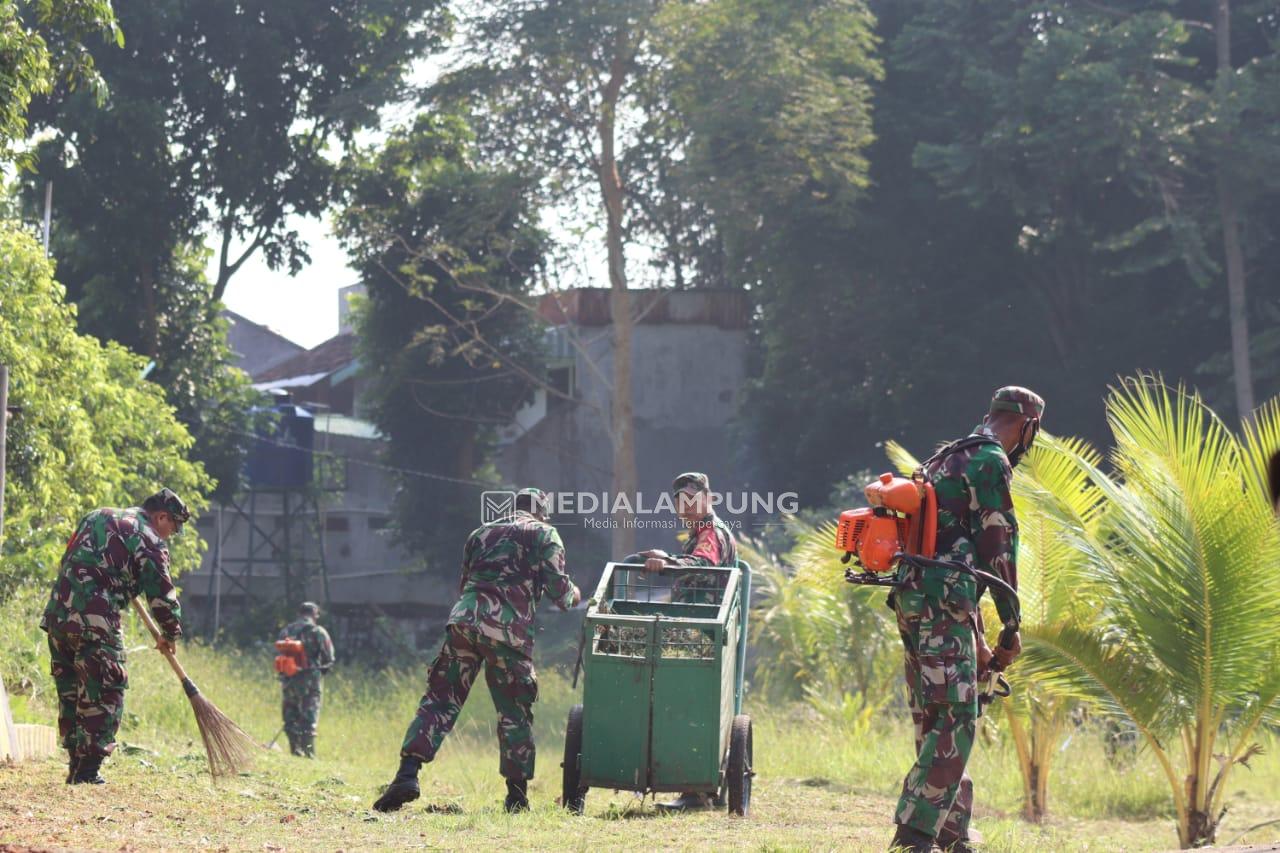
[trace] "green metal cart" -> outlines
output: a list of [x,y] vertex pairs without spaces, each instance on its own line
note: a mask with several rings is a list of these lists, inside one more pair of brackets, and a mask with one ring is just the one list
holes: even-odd
[[584,702],[571,708],[566,731],[562,805],[581,813],[587,791],[593,787],[643,793],[670,791],[711,793],[732,815],[748,813],[753,775],[751,718],[741,713],[750,590],[750,567],[741,560],[735,568],[670,568],[648,575],[640,564],[608,563],[583,621]]

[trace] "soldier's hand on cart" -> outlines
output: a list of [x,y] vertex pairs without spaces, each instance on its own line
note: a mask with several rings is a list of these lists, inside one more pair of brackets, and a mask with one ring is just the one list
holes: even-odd
[[659,549],[649,550],[650,551],[641,552],[640,556],[645,556],[644,571],[650,573],[660,572],[669,564],[670,556],[666,552]]

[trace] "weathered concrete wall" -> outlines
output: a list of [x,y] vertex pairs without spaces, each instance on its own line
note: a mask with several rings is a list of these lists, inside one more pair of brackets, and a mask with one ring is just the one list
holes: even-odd
[[[633,386],[639,490],[651,502],[669,490],[673,475],[694,469],[708,474],[716,491],[740,491],[744,484],[735,472],[729,426],[736,414],[746,374],[746,330],[721,328],[711,324],[638,324],[633,331]],[[502,449],[498,464],[500,472],[509,483],[535,485],[548,491],[604,493],[611,490],[612,450],[607,428],[613,368],[613,346],[609,327],[587,327],[576,330],[587,352],[574,351],[575,401],[548,398],[546,417]],[[600,561],[608,557],[608,532],[595,529],[585,519],[560,516],[556,520],[572,559],[576,545],[585,560]],[[674,547],[671,532],[642,533],[637,537],[641,547]]]

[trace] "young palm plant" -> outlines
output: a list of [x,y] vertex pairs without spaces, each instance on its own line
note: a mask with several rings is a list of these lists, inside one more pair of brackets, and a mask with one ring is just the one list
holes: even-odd
[[887,687],[900,665],[893,652],[897,642],[891,614],[864,591],[845,583],[839,562],[833,557],[834,525],[830,523],[809,527],[796,520],[796,546],[780,558],[751,540],[740,542],[740,551],[753,565],[753,584],[760,594],[751,619],[756,663],[752,686],[775,699],[802,699],[826,718],[845,720],[857,731],[865,731],[894,694]]
[[[1074,527],[1095,533],[1104,504],[1101,492],[1082,471],[1078,459],[1096,468],[1102,459],[1086,442],[1042,434],[1013,477],[1013,496],[1019,527],[1018,573],[1024,641],[1032,641],[1041,630],[1050,630],[1095,616],[1099,602],[1081,594],[1072,577],[1080,556],[1064,533]],[[1023,783],[1023,818],[1037,823],[1047,814],[1050,769],[1066,728],[1070,725],[1069,713],[1075,703],[1070,697],[1047,689],[1035,679],[1015,673],[1016,688],[1011,698],[995,703],[991,710],[1003,716],[1016,752]],[[886,446],[892,463],[905,474],[919,466],[915,458],[892,441]],[[988,606],[987,625],[999,624],[992,608]]]
[[1085,453],[1070,461],[1103,496],[1104,504],[1096,525],[1066,524],[1064,537],[1078,552],[1078,561],[1067,569],[1065,581],[1081,594],[1106,602],[1091,622],[1072,620],[1030,631],[1019,670],[1062,694],[1087,699],[1102,710],[1131,719],[1166,775],[1176,812],[1178,839],[1184,849],[1212,842],[1224,813],[1223,802],[1231,772],[1259,751],[1252,740],[1259,726],[1280,722],[1280,609],[1274,606],[1280,591],[1280,536],[1258,475],[1254,445],[1280,435],[1275,405],[1258,412],[1250,439],[1240,440],[1194,394],[1169,388],[1153,376],[1140,376],[1113,390],[1107,402],[1108,420],[1115,439],[1111,476]]

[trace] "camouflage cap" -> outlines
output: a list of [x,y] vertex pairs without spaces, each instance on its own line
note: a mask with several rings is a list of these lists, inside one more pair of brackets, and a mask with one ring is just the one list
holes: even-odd
[[1006,386],[999,389],[994,393],[989,410],[991,413],[1004,412],[1012,412],[1035,418],[1042,417],[1045,405],[1043,398],[1027,388],[1018,386]]
[[314,617],[318,617],[320,610],[319,606],[315,602],[305,601],[299,605],[298,611],[299,615],[308,615]]
[[148,511],[163,511],[169,513],[177,523],[186,523],[190,518],[190,513],[184,502],[171,490],[166,487],[147,498],[143,505],[144,509]]
[[697,490],[702,492],[709,491],[709,479],[706,474],[698,472],[686,472],[676,477],[672,484],[672,491],[678,491],[689,485],[695,486]]
[[534,487],[525,487],[516,492],[515,507],[519,509],[527,504],[528,511],[545,518],[549,517],[552,504],[550,496],[541,489]]

